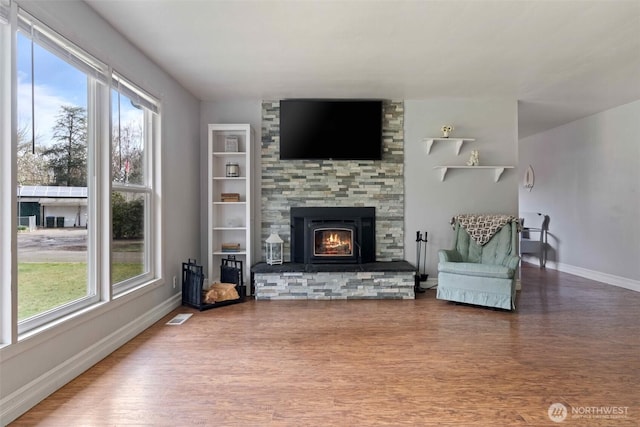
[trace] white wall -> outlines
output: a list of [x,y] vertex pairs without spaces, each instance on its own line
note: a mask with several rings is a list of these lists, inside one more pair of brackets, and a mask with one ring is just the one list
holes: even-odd
[[[410,263],[416,264],[416,231],[428,232],[426,269],[430,280],[437,278],[438,249],[451,249],[453,242],[453,232],[448,222],[454,215],[462,213],[493,213],[518,214],[518,169],[507,169],[498,182],[494,182],[494,170],[449,170],[444,181],[440,181],[439,171],[432,168],[437,165],[465,165],[472,150],[477,149],[479,153],[480,165],[504,165],[517,166],[517,104],[515,100],[488,99],[446,99],[405,100],[405,257]],[[435,142],[428,156],[422,138],[441,136],[440,127],[451,123],[455,128],[452,137],[476,138],[476,142],[468,142],[463,145],[459,157],[455,153],[455,144],[448,142]]]
[[520,140],[520,163],[523,169],[531,164],[535,173],[535,186],[531,192],[520,191],[520,210],[542,212],[550,215],[550,233],[549,242],[552,247],[551,267],[610,283],[640,290],[640,183],[640,100]]
[[42,398],[62,385],[163,316],[180,303],[179,288],[173,289],[171,279],[174,275],[180,277],[181,261],[198,256],[200,243],[200,208],[198,167],[200,158],[199,101],[184,89],[114,30],[82,1],[25,1],[19,0],[18,4],[42,21],[92,54],[110,64],[122,74],[161,100],[162,106],[161,138],[163,210],[162,215],[163,239],[156,244],[161,245],[164,263],[163,276],[167,280],[142,292],[134,292],[12,345],[0,349],[1,372],[0,391],[0,424],[4,425]]

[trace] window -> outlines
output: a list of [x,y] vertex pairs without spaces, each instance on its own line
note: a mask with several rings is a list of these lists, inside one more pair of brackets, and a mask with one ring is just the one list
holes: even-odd
[[112,118],[111,172],[112,182],[111,210],[112,214],[111,269],[111,282],[113,286],[114,294],[124,291],[150,278],[153,270],[151,253],[153,232],[150,227],[153,221],[153,165],[152,158],[154,134],[154,122],[157,110],[156,104],[134,86],[115,73],[113,79],[114,84],[111,92]]
[[[10,225],[0,224],[0,241],[5,248],[15,244],[18,251],[0,255],[0,301],[3,312],[0,322],[3,341],[14,342],[17,338],[14,332],[24,333],[102,301],[106,302],[130,290],[153,283],[160,275],[160,255],[156,243],[159,239],[160,201],[158,180],[159,108],[156,100],[131,82],[15,6],[10,9],[3,6],[0,10],[0,41],[2,49],[0,91],[3,95],[0,110],[3,140],[14,141],[0,148],[0,206],[4,217],[11,218]],[[17,266],[17,273],[12,275],[13,265]],[[15,33],[15,46],[10,42]],[[16,60],[12,69],[12,55]]]
[[[18,231],[17,242],[17,316],[20,332],[31,329],[97,301],[98,297],[95,264],[89,261],[94,258],[96,248],[88,244],[89,236],[95,233],[95,221],[91,221],[94,209],[95,187],[90,169],[94,166],[90,160],[96,140],[89,130],[96,127],[96,116],[90,94],[105,90],[104,66],[87,63],[81,58],[87,56],[78,50],[73,50],[45,27],[26,15],[20,15],[16,57],[17,77],[17,116],[18,128],[16,154]],[[101,80],[96,79],[95,74],[102,74]]]

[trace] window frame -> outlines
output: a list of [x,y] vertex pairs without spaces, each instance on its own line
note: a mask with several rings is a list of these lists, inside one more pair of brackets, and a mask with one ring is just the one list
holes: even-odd
[[[87,212],[90,224],[96,224],[87,228],[87,259],[86,294],[79,298],[21,320],[17,320],[17,332],[21,335],[33,330],[43,327],[64,317],[100,302],[101,296],[98,279],[100,266],[97,260],[98,246],[94,243],[99,240],[98,233],[97,209],[96,198],[97,194],[96,175],[96,168],[100,158],[96,149],[99,139],[99,129],[101,122],[100,100],[108,93],[108,87],[105,76],[108,71],[108,67],[93,58],[87,63],[81,62],[91,57],[74,44],[62,37],[27,13],[18,9],[18,27],[16,31],[16,37],[21,31],[25,37],[84,74],[87,79],[87,106],[86,110],[87,118]],[[21,289],[16,285],[18,294]],[[16,64],[13,72],[17,72]],[[65,58],[64,52],[68,53]],[[16,282],[18,277],[16,273]]]
[[[159,102],[147,93],[115,71],[113,70],[111,90],[118,92],[141,106],[143,113],[143,135],[142,160],[144,173],[142,184],[137,184],[116,182],[111,175],[111,184],[110,195],[116,192],[140,194],[144,195],[144,244],[143,264],[146,268],[143,273],[115,283],[110,282],[113,294],[116,297],[147,283],[159,277],[157,262],[159,249],[157,243],[160,230],[157,220],[158,204],[155,189],[158,183],[159,160],[156,160],[155,154],[158,150],[159,140],[158,135],[159,125]],[[110,137],[109,142],[113,141],[114,132],[113,127],[114,119],[110,117]],[[110,149],[109,164],[109,171],[111,171],[111,163],[113,154]],[[110,93],[109,101],[113,104],[113,98]],[[110,116],[113,110],[113,106],[110,107]],[[110,211],[112,216],[112,207],[110,203]],[[111,243],[114,237],[111,232]],[[110,253],[114,252],[111,245]]]
[[17,248],[17,236],[14,231],[17,227],[17,206],[13,203],[5,203],[17,199],[16,156],[17,136],[17,120],[14,113],[16,109],[16,77],[14,72],[16,60],[16,54],[14,49],[16,37],[16,12],[17,6],[0,1],[0,48],[5,54],[0,55],[0,138],[11,143],[0,144],[0,212],[1,217],[11,219],[0,223],[0,246],[11,250],[0,250],[0,348],[15,341],[17,334],[17,327],[16,322],[17,314],[13,307],[17,307],[16,282],[16,260],[13,256]]
[[[2,312],[0,319],[0,347],[18,342],[39,332],[110,302],[139,289],[148,289],[162,282],[162,251],[157,242],[161,242],[161,196],[160,157],[161,105],[160,101],[105,64],[13,3],[10,9],[8,23],[3,23],[1,42],[4,49],[10,53],[8,61],[0,61],[1,67],[10,71],[0,87],[3,94],[8,90],[10,100],[4,97],[0,110],[2,123],[10,123],[11,144],[3,144],[0,153],[2,184],[0,188],[0,210],[12,220],[0,225],[0,244],[13,250],[0,254],[0,305]],[[34,42],[85,74],[88,82],[87,97],[87,170],[88,216],[90,223],[87,239],[87,283],[88,295],[56,308],[35,315],[19,322],[17,312],[18,275],[16,186],[17,174],[16,142],[17,126],[17,35],[20,30],[29,38],[33,37],[35,26],[38,37]],[[144,106],[144,154],[145,180],[143,184],[114,184],[111,175],[111,143],[103,143],[112,140],[112,108],[111,91],[126,88],[127,95]],[[146,273],[111,285],[112,255],[111,204],[112,190],[144,194],[145,200],[144,250]]]

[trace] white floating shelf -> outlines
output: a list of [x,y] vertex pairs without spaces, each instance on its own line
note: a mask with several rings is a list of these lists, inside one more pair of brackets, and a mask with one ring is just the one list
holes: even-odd
[[444,166],[434,166],[434,169],[440,169],[440,180],[444,181],[448,169],[494,169],[494,178],[495,182],[498,182],[505,169],[511,169],[515,166],[449,166],[451,165]]
[[476,140],[473,138],[455,138],[433,137],[429,137],[422,140],[427,144],[427,154],[429,154],[434,143],[440,141],[444,141],[455,142],[456,155],[459,155],[462,146],[464,142],[472,142]]

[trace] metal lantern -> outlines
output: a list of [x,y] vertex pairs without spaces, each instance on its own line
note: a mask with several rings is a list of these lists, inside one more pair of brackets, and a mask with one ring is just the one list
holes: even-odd
[[277,233],[272,233],[266,240],[266,260],[267,264],[271,265],[278,264],[283,264],[283,241]]

